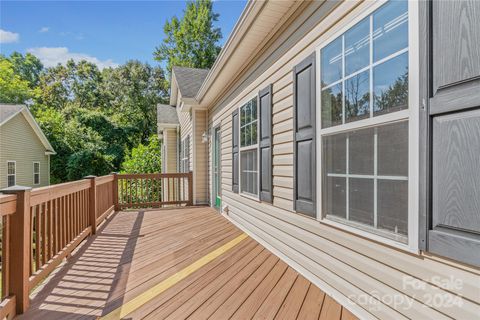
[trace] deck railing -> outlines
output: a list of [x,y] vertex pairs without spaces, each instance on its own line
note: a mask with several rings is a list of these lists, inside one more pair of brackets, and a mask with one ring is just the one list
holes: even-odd
[[82,180],[34,189],[22,187],[7,188],[0,193],[1,241],[1,286],[0,319],[10,319],[17,313],[22,313],[28,308],[30,292],[44,279],[85,239],[96,232],[98,226],[114,211],[129,208],[147,208],[193,204],[192,173],[180,173],[176,174],[115,174],[99,177],[90,176]]

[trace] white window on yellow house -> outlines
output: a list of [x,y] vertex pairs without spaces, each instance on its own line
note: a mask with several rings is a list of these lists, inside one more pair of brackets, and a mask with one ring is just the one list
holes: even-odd
[[7,187],[10,187],[16,185],[16,162],[14,161],[7,161]]
[[35,185],[39,185],[40,183],[40,162],[33,162],[33,184]]

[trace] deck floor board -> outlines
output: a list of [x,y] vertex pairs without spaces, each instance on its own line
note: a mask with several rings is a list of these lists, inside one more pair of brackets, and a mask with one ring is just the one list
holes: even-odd
[[[205,207],[179,209],[124,211],[113,214],[99,229],[97,235],[89,238],[42,284],[31,295],[31,307],[19,319],[92,319],[106,315],[166,281],[211,253],[239,237],[243,232],[211,208]],[[356,319],[351,313],[250,237],[248,237],[192,272],[160,293],[151,297],[124,318],[128,319],[296,319]]]

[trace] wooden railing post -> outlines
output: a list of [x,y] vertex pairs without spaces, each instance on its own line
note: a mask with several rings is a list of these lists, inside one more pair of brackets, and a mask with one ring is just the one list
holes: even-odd
[[30,237],[30,232],[31,228],[30,221],[30,201],[31,187],[13,186],[0,191],[6,194],[17,194],[16,205],[16,212],[11,216],[10,227],[10,247],[9,254],[10,268],[9,272],[10,294],[16,296],[16,310],[17,314],[21,314],[25,312],[29,305],[29,287],[30,265],[30,252],[31,248]]
[[187,206],[193,206],[193,173],[191,170],[188,174],[188,202]]
[[90,175],[85,177],[85,179],[89,179],[91,183],[90,185],[89,192],[89,223],[91,227],[92,232],[93,236],[97,231],[97,225],[96,221],[97,215],[97,193],[96,180],[96,176],[92,175]]
[[114,178],[113,183],[113,197],[114,211],[119,211],[120,208],[119,207],[118,188],[118,173],[116,172],[114,172],[112,173]]

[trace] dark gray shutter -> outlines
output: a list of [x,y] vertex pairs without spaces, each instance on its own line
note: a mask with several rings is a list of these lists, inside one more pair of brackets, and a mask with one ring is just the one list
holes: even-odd
[[273,199],[272,193],[273,189],[272,160],[272,101],[271,97],[272,93],[272,85],[269,86],[260,91],[258,99],[259,101],[259,116],[260,130],[259,145],[260,167],[260,200],[272,203]]
[[428,226],[427,251],[480,267],[480,89],[480,1],[471,0],[469,1],[431,1],[431,23],[430,68],[430,97],[429,104],[431,147],[431,201],[431,214]]
[[239,191],[239,123],[238,110],[235,110],[232,114],[232,188],[233,192],[238,193]]
[[316,168],[315,123],[316,119],[315,110],[315,54],[312,54],[293,69],[294,88],[293,92],[294,142],[294,207],[296,211],[302,213],[315,217],[316,215]]

